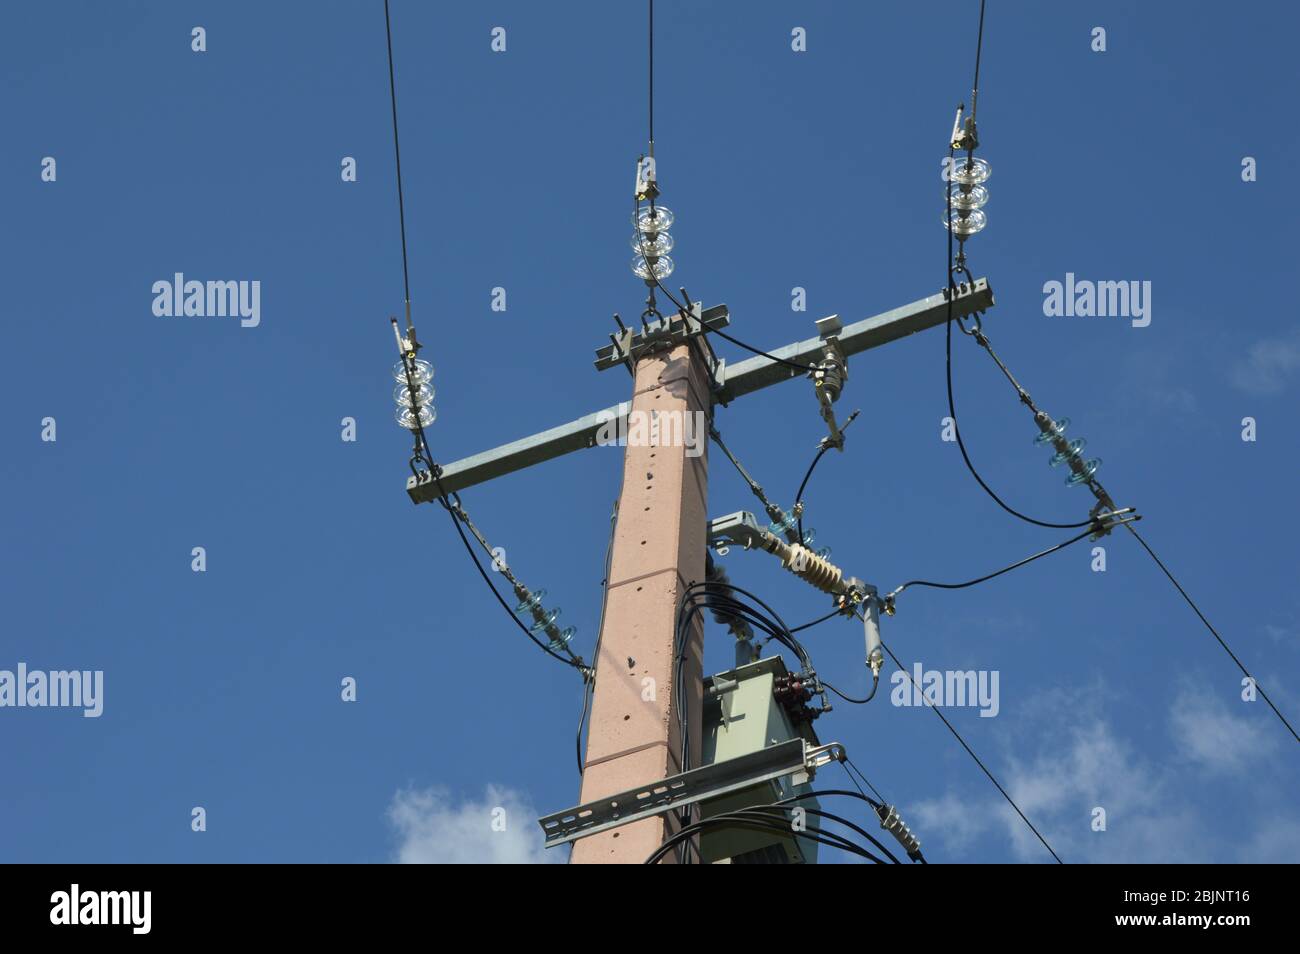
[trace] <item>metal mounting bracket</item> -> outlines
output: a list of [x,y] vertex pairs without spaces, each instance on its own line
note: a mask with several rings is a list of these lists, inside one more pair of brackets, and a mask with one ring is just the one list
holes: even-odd
[[725,304],[703,309],[700,302],[690,304],[690,310],[685,316],[679,312],[644,323],[641,331],[626,327],[619,321],[619,333],[609,335],[613,344],[597,349],[594,365],[598,371],[622,365],[631,366],[641,355],[683,342],[708,330],[723,328],[729,326],[729,312]]
[[798,737],[750,754],[701,767],[540,818],[539,823],[546,836],[545,847],[549,848],[702,801],[723,795],[783,776],[795,775],[795,784],[802,784],[812,777],[817,769],[833,761],[842,761],[847,755],[840,743],[812,746]]

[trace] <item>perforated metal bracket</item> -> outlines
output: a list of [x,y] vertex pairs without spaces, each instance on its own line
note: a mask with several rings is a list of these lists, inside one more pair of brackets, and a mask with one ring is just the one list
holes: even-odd
[[643,323],[640,331],[625,326],[619,321],[619,333],[610,333],[611,345],[597,349],[595,364],[596,370],[604,370],[624,364],[630,365],[644,354],[683,342],[708,330],[723,328],[729,326],[729,312],[725,304],[703,309],[700,302],[691,303],[688,314],[678,312]]
[[545,847],[550,848],[647,818],[663,814],[677,808],[730,793],[779,777],[794,776],[795,785],[807,782],[821,766],[846,758],[845,748],[837,742],[813,747],[803,739],[792,739],[750,754],[704,766],[541,818],[539,822],[546,836]]

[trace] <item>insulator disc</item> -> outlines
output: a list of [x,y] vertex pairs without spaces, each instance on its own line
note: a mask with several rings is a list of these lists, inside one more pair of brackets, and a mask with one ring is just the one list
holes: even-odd
[[[417,430],[416,422],[417,418],[411,408],[399,407],[396,414],[396,421],[403,427],[409,430]],[[429,427],[436,418],[436,410],[430,405],[420,407],[418,413],[418,423],[420,428]]]
[[661,205],[653,208],[646,206],[638,209],[632,218],[632,222],[639,233],[653,233],[666,231],[672,227],[675,217],[671,210]]
[[[421,359],[414,359],[412,363],[411,379],[417,386],[431,381],[434,375],[434,369],[428,361]],[[405,384],[407,380],[406,368],[404,362],[400,361],[393,366],[393,376],[396,381]]]
[[530,627],[530,632],[535,633],[540,632],[553,624],[560,614],[561,610],[557,608],[545,612],[545,614],[543,618],[534,622]]
[[950,181],[960,185],[979,185],[988,179],[991,174],[991,167],[987,161],[981,158],[975,158],[968,163],[966,159],[954,158]]
[[[676,266],[671,257],[666,256],[653,260],[654,278],[661,281],[669,276]],[[630,265],[635,275],[643,280],[649,280],[651,276],[649,264],[644,256],[636,256]]]
[[657,257],[663,257],[672,251],[675,243],[670,233],[663,232],[652,235],[639,233],[634,233],[629,243],[633,250],[644,256]]
[[949,187],[949,196],[952,207],[956,210],[974,210],[983,207],[988,200],[989,195],[988,190],[981,186],[971,187],[969,191],[964,191],[962,186],[954,184]]
[[1043,444],[1052,442],[1057,437],[1063,435],[1070,423],[1070,418],[1064,417],[1055,421],[1055,427],[1048,431],[1039,433],[1033,440],[1035,444]]
[[[435,395],[434,389],[426,384],[419,384],[415,389],[414,406],[424,406],[432,403]],[[406,383],[400,383],[394,390],[394,400],[400,405],[406,407],[413,406],[411,390]]]
[[770,522],[768,528],[768,532],[778,535],[783,535],[787,529],[794,527],[797,520],[788,514],[782,522]]
[[1086,461],[1081,471],[1070,474],[1066,480],[1067,485],[1078,485],[1087,483],[1095,474],[1102,462],[1100,458],[1094,458]]
[[964,238],[975,234],[984,229],[986,225],[986,214],[979,210],[974,210],[964,213],[965,219],[962,212],[954,208],[949,216],[946,212],[944,219],[945,227],[949,228],[954,235]]
[[576,627],[570,626],[559,632],[555,637],[550,640],[549,647],[553,652],[559,652],[569,643],[577,631]]
[[1079,456],[1086,443],[1085,439],[1074,439],[1069,442],[1067,451],[1058,451],[1049,461],[1050,466],[1054,467],[1071,460]]
[[546,589],[540,589],[533,592],[530,598],[522,601],[516,606],[515,611],[517,613],[529,611],[535,606],[540,605],[546,594]]

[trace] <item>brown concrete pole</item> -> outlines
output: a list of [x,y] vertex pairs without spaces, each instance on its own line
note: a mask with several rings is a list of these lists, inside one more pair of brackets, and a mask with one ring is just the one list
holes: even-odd
[[[685,587],[704,580],[707,524],[707,423],[712,407],[705,366],[697,344],[685,344],[637,362],[618,519],[613,545],[609,583],[580,801],[586,802],[681,772],[679,721],[684,703],[690,731],[691,766],[699,765],[703,625],[697,621],[688,638],[684,701],[674,697],[673,646],[676,615]],[[576,841],[572,863],[642,863],[677,824],[661,815]],[[657,444],[637,446],[637,411],[648,421],[656,412],[659,418]],[[683,446],[681,425],[689,413],[695,447]]]

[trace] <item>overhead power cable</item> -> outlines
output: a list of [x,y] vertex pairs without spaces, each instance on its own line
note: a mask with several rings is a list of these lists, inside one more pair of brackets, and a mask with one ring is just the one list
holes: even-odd
[[[791,361],[777,356],[754,347],[716,328],[705,327],[701,329],[707,334],[714,334],[751,353],[768,359],[782,365],[799,371],[815,373],[820,370],[818,367]],[[690,310],[664,287],[661,281],[657,277],[653,279],[655,284],[678,310],[681,314],[689,314]],[[682,292],[684,300],[686,297],[684,289],[678,289]]]
[[976,117],[979,86],[979,79],[982,51],[982,42],[985,13],[985,0],[981,0],[979,20],[977,35],[977,43],[972,91],[972,103],[971,116],[973,122]]
[[912,675],[901,663],[888,645],[882,642],[883,648],[899,670],[903,672],[910,683],[918,690],[925,705],[932,710],[967,753],[975,762],[1017,814],[1059,864],[1065,864],[1042,834],[1033,824],[1006,790],[943,713],[940,707],[936,705],[916,683]]
[[[846,756],[842,764],[851,781],[861,791],[857,781],[854,777],[855,773],[872,791],[880,801],[882,803],[887,802],[887,800],[851,760]],[[865,793],[862,793],[865,799]]]
[[840,435],[838,440],[833,440],[828,437],[819,441],[818,450],[803,478],[798,488],[792,509],[796,513],[798,536],[803,540],[802,511],[801,504],[805,490],[817,465],[828,450],[834,448],[843,449],[844,441],[844,433],[859,415],[860,410],[854,410],[839,428]]
[[[1050,529],[1073,529],[1088,526],[1090,521],[1068,523],[1038,520],[1025,514],[1006,503],[986,482],[975,467],[966,448],[956,413],[952,377],[952,327],[954,320],[953,307],[957,289],[954,276],[965,268],[964,238],[961,249],[954,259],[953,242],[954,237],[952,191],[950,187],[945,190],[947,198],[946,229],[947,253],[945,267],[945,283],[948,290],[945,348],[946,354],[946,381],[949,416],[952,422],[954,436],[966,468],[989,497],[1006,512],[1027,523]],[[967,169],[972,170],[974,150],[977,144],[976,117],[984,24],[985,2],[981,0],[972,89],[971,115],[968,119],[965,132],[958,136],[959,127],[954,125],[954,139],[949,143],[947,174],[951,177],[955,169],[955,152],[958,141],[965,141],[967,156]],[[978,329],[981,313],[975,312],[975,322]],[[965,326],[958,321],[959,327],[967,333]],[[958,108],[959,121],[963,106]]]
[[[1058,863],[1064,863],[1042,834],[1033,824],[994,775],[943,713],[940,707],[935,704],[917,684],[913,676],[902,664],[887,643],[882,642],[881,646],[897,668],[920,694],[925,706],[931,709],[970,757]],[[851,702],[857,702],[837,690],[832,689],[835,694]],[[831,688],[824,680],[820,680],[821,684],[827,688]]]
[[[1299,743],[1300,736],[1167,567],[1132,524],[1139,518],[1135,516],[1129,520],[1120,520],[1148,554],[1243,674],[1248,678],[1276,716]],[[977,311],[975,328],[969,331],[958,322],[960,329],[973,338],[987,353],[1015,390],[1020,401],[1026,405],[1045,429],[1044,434],[1050,437],[1049,428],[1057,434],[1064,428],[1039,410],[1028,393],[996,353],[979,325]],[[947,337],[947,377],[949,408],[954,424],[954,431],[965,462],[982,487],[1004,509],[1016,516],[1033,524],[1063,528],[1081,526],[1085,524],[1051,524],[1027,517],[1007,505],[991,490],[974,469],[961,438],[953,405],[951,363],[952,294],[950,292]],[[907,583],[890,595],[889,599],[908,586],[915,585],[955,589],[981,582],[1062,548],[1086,536],[1088,532],[988,576],[961,584],[940,584],[918,581]],[[972,123],[975,116],[978,93],[985,3],[981,0],[981,5],[972,96]],[[954,265],[952,253],[952,230],[948,229],[949,288],[953,288],[953,275],[960,271],[969,282],[974,279],[961,253]],[[1090,473],[1084,472],[1088,477],[1086,483],[1097,498],[1102,511],[1114,511],[1113,502],[1105,490]],[[954,153],[950,146],[949,165],[951,169]],[[948,210],[951,220],[951,191],[949,191]]]
[[1244,665],[1163,562],[1131,524],[1125,524],[1129,530],[1210,632],[1244,675],[1251,680],[1255,688],[1277,717],[1299,743],[1300,736]]
[[[975,579],[957,583],[946,583],[923,580],[913,580],[903,583],[885,596],[883,600],[886,612],[892,614],[894,598],[909,587],[923,587],[952,590],[967,588],[998,577],[1065,548],[1091,535],[1102,527],[1101,523],[1093,523],[1088,530],[1003,568]],[[1120,520],[1115,523],[1123,522],[1128,525],[1126,521]],[[1134,514],[1133,520],[1140,519]]]
[[[839,789],[815,789],[787,797],[769,804],[741,808],[723,815],[713,816],[682,828],[655,851],[645,862],[650,865],[662,859],[675,846],[712,827],[734,825],[758,831],[789,836],[792,828],[785,816],[797,802],[833,797],[848,797],[865,802],[871,808],[876,819],[883,822],[882,812],[890,807],[867,797],[855,781],[858,791]],[[841,835],[823,828],[818,830],[803,830],[796,837],[845,850],[878,863],[885,863],[870,852]],[[895,865],[902,862],[882,842],[851,820],[819,808],[802,808],[806,814],[842,825],[868,841]],[[914,853],[914,860],[925,863],[918,849]]]
[[[815,373],[821,369],[814,366],[788,360],[754,347],[716,328],[702,327],[707,339],[707,334],[713,334],[751,353],[768,359],[784,366],[803,372]],[[664,294],[676,309],[683,315],[690,314],[690,308],[670,292],[663,284],[647,261],[647,272],[655,287]],[[643,239],[641,249],[642,257],[649,259],[645,251],[647,247]],[[635,210],[639,213],[640,201],[634,203]],[[684,289],[679,289],[685,298]]]
[[404,213],[404,204],[398,129],[398,120],[389,4],[389,0],[385,0],[384,5],[390,87],[390,99],[391,105],[399,210],[406,322],[409,331],[411,323],[409,274]]
[[[948,275],[949,287],[945,343],[945,365],[948,409],[953,428],[953,433],[965,466],[985,493],[1005,511],[1023,521],[1038,526],[1051,529],[1072,529],[1089,526],[1090,520],[1075,522],[1057,522],[1045,521],[1026,515],[1008,504],[987,484],[974,465],[964,442],[955,407],[952,370],[952,329],[955,319],[953,315],[953,302],[956,290],[950,269]],[[947,236],[949,263],[952,262],[952,233],[950,229]],[[949,153],[950,163],[955,153],[950,149]],[[951,196],[947,205],[951,215]]]
[[791,628],[790,632],[793,633],[799,632],[810,628],[828,620],[836,616],[845,615],[845,611],[843,607],[838,607],[829,613],[802,625]]
[[[534,643],[551,657],[584,673],[586,669],[585,662],[565,647],[568,658],[554,651],[525,626],[501,595],[481,564],[460,525],[462,520],[471,528],[481,545],[491,553],[491,548],[470,521],[460,502],[458,495],[447,495],[440,481],[440,468],[435,464],[430,471],[441,495],[441,502],[447,511],[458,534],[476,569],[499,603],[520,630]],[[507,566],[502,572],[515,582]]]
[[[683,843],[687,843],[706,829],[716,827],[737,828],[779,835],[791,836],[791,825],[789,820],[779,820],[754,808],[749,808],[709,817],[684,827],[664,841],[646,860],[645,864],[657,864],[672,850]],[[856,845],[841,836],[827,832],[803,831],[798,834],[799,838],[847,851],[878,864],[884,864],[884,861],[866,849]]]
[[654,0],[648,0],[648,140],[652,145],[654,141]]
[[866,697],[860,698],[855,698],[847,695],[824,679],[819,680],[823,686],[844,701],[854,704],[865,704],[869,702],[874,698],[879,684],[878,680],[873,680],[871,691]]
[[[405,375],[407,392],[410,396],[410,429],[415,433],[415,444],[409,466],[418,479],[422,477],[422,467],[437,485],[440,495],[439,502],[446,511],[473,565],[498,602],[524,634],[549,656],[578,670],[586,678],[588,671],[584,661],[564,643],[562,655],[540,640],[520,620],[501,595],[479,561],[460,523],[469,528],[480,545],[492,556],[491,548],[465,511],[458,495],[447,493],[441,483],[441,469],[433,458],[422,420],[416,379],[413,374],[416,364],[415,355],[419,349],[412,323],[406,234],[394,63],[389,2],[385,0],[384,6],[391,109],[399,210],[399,223],[402,257],[404,301],[407,332],[406,339],[398,332],[396,318],[393,322]],[[505,566],[503,572],[517,590],[526,591]]]

